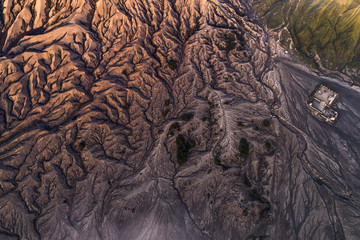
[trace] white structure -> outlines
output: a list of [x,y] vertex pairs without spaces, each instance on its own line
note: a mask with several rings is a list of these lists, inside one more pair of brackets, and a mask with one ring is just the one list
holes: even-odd
[[340,95],[324,85],[320,85],[319,87],[311,97],[312,101],[309,103],[309,107],[313,110],[321,117],[325,119],[326,121],[331,123],[335,121],[338,116],[337,112],[331,108],[338,97]]

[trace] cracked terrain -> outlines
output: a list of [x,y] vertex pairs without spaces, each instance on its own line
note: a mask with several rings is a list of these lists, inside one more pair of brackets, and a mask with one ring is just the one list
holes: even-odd
[[[287,55],[254,14],[249,1],[233,0],[55,0],[2,0],[0,20],[0,239],[90,239],[356,239],[360,238],[359,224],[360,206],[360,130],[360,89],[336,78],[319,76]],[[306,107],[307,99],[317,84],[325,82],[342,94],[336,106],[340,116],[333,126],[315,119]]]

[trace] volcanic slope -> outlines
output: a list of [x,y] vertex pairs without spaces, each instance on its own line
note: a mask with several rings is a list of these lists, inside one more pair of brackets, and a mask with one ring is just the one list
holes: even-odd
[[304,0],[284,1],[276,0],[262,1],[254,0],[254,7],[267,25],[279,33],[279,37],[284,45],[290,48],[295,48],[298,52],[303,60],[309,63],[315,63],[328,69],[337,70],[350,75],[355,79],[359,80],[358,75],[360,64],[360,46],[358,40],[360,36],[360,0],[338,0],[326,1],[318,0],[314,1],[310,0]]
[[[304,151],[304,141],[272,112],[278,99],[271,88],[276,89],[274,80],[263,78],[273,65],[267,35],[250,13],[249,6],[242,1],[166,0],[119,1],[113,0],[79,1],[18,1],[4,0],[1,8],[0,33],[0,239],[247,239],[281,236],[285,239],[293,238],[345,236],[340,224],[329,212],[333,213],[320,196],[334,197],[325,190],[319,191],[315,182],[303,169],[299,157]],[[278,175],[283,168],[292,170]],[[284,193],[290,189],[290,198]]]

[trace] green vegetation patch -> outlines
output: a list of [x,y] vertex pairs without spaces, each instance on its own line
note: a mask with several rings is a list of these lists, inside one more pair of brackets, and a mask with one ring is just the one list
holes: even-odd
[[230,51],[235,49],[237,45],[236,40],[236,39],[235,35],[231,33],[228,33],[224,35],[224,39],[226,44],[225,50],[227,53],[230,52]]
[[164,105],[164,106],[168,107],[170,104],[170,100],[169,99],[165,100]]
[[174,71],[178,69],[178,65],[176,61],[172,60],[171,59],[168,63],[168,67],[172,70]]
[[249,142],[244,138],[243,137],[240,141],[239,147],[240,155],[240,156],[244,158],[248,157],[249,153]]
[[179,164],[182,164],[186,162],[188,158],[188,154],[190,149],[194,147],[195,147],[195,141],[191,140],[186,140],[184,136],[181,134],[179,134],[176,139],[177,149],[177,159]]
[[219,166],[221,166],[222,165],[220,159],[219,158],[215,158],[215,164]]
[[181,129],[181,128],[178,122],[176,122],[172,124],[169,129],[169,133],[172,137],[174,135],[175,131],[180,131]]
[[249,192],[250,197],[251,197],[256,200],[261,201],[261,199],[262,199],[260,194],[259,193],[256,189],[251,189]]
[[264,120],[263,123],[264,128],[265,127],[269,127],[270,125],[270,121],[268,120]]
[[78,144],[78,149],[81,151],[85,149],[86,145],[87,144],[83,141]]
[[193,119],[194,115],[193,113],[184,113],[186,114],[182,114],[181,117],[184,121],[189,121]]
[[272,146],[270,142],[267,141],[265,144],[266,149],[269,151],[270,151]]

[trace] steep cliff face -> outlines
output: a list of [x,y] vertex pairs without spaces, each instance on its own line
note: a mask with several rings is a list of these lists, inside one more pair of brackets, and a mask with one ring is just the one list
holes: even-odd
[[[291,109],[282,105],[281,72],[275,65],[268,35],[258,24],[247,3],[237,0],[226,1],[188,0],[133,0],[18,1],[4,0],[1,9],[0,32],[0,239],[252,239],[276,236],[285,239],[310,236],[344,236],[343,230],[335,229],[313,180],[303,169],[301,159],[306,143],[302,136],[279,117],[279,108]],[[321,189],[323,195],[330,196],[326,189]],[[309,187],[299,187],[308,181]],[[301,212],[306,202],[306,214]],[[295,204],[295,196],[302,200]]]

